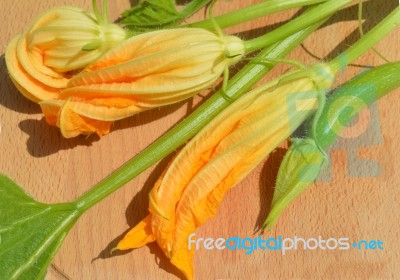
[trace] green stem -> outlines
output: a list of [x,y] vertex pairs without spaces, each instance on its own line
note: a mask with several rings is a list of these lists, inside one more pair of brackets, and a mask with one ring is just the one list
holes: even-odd
[[339,10],[348,4],[352,2],[352,0],[331,0],[314,7],[295,19],[290,21],[289,23],[276,29],[275,30],[257,38],[245,42],[246,52],[251,52],[263,48],[283,39],[298,31],[303,29],[308,26],[323,19]]
[[[363,17],[363,0],[359,0],[358,9],[358,24],[360,36],[363,37],[364,35],[362,19]],[[376,53],[379,57],[387,63],[390,63],[390,61],[380,52],[376,49],[375,48],[371,48],[372,51]]]
[[[273,66],[251,62],[229,81],[226,92],[219,91],[210,98],[193,113],[167,133],[153,143],[109,176],[99,183],[86,193],[76,200],[76,207],[82,212],[88,209],[121,187],[158,161],[174,151],[186,141],[193,137],[196,133],[217,115],[221,111],[231,104],[232,101],[238,98],[246,92],[270,70]],[[310,26],[261,52],[256,58],[258,59],[269,58],[273,59],[285,56],[296,46],[321,25],[323,20]]]
[[343,53],[331,61],[329,64],[335,72],[340,70],[351,63],[360,56],[367,51],[393,30],[396,26],[400,24],[400,8],[398,7],[392,12],[376,26],[358,41],[354,44],[347,50]]
[[92,0],[92,6],[93,12],[97,20],[101,25],[102,22],[102,18],[99,11],[97,3],[97,0]]
[[103,0],[102,6],[103,10],[103,14],[102,16],[103,20],[103,24],[107,24],[109,20],[108,7],[108,2],[107,0]]
[[[220,16],[215,17],[216,22],[217,22],[220,28],[224,28],[232,26],[261,17],[289,9],[294,8],[317,4],[322,2],[326,2],[328,0],[269,0],[240,9],[236,11],[230,12]],[[182,26],[190,27],[203,28],[213,30],[214,28],[211,19],[204,20]]]

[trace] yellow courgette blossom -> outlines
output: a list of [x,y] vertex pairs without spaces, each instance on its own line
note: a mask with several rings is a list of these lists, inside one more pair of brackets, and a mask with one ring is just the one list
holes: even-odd
[[80,70],[96,60],[106,51],[126,38],[126,32],[118,25],[100,22],[94,14],[82,9],[73,7],[57,7],[47,11],[36,18],[24,32],[13,39],[7,47],[5,57],[10,77],[20,92],[29,99],[35,102],[39,102],[44,100],[57,99],[60,91],[66,87],[71,77]]
[[[318,105],[319,87],[328,88],[332,85],[332,71],[324,65],[319,65],[314,68],[322,70],[321,74],[316,75],[312,78],[308,77],[288,78],[273,82],[252,91],[242,97],[231,105],[203,129],[181,150],[167,168],[150,193],[149,215],[126,235],[119,243],[117,248],[121,250],[140,247],[152,241],[156,241],[173,264],[183,272],[187,279],[193,279],[193,259],[194,251],[188,249],[188,238],[190,234],[195,232],[196,228],[215,215],[218,207],[226,192],[233,186],[239,182],[253,169],[274,149],[283,141],[311,114]],[[318,73],[317,69],[311,73]]]
[[228,66],[240,60],[244,53],[244,42],[237,37],[233,36],[225,36],[221,37],[207,30],[198,28],[179,28],[145,33],[131,38],[114,47],[94,63],[90,65],[79,74],[70,80],[66,89],[60,92],[58,99],[45,101],[40,103],[48,123],[59,127],[64,137],[74,137],[80,134],[96,133],[100,135],[107,134],[113,121],[119,120],[149,109],[178,102],[188,98],[212,86]]

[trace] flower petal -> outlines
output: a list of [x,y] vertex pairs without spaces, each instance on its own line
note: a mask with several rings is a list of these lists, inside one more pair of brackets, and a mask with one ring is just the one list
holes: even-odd
[[58,95],[59,89],[49,86],[32,77],[26,70],[20,62],[17,56],[17,44],[21,36],[17,36],[10,42],[6,50],[6,59],[7,67],[10,76],[15,85],[22,94],[29,99],[35,102],[39,102],[41,100],[55,99]]
[[139,248],[155,240],[153,234],[152,236],[151,227],[151,215],[149,215],[144,219],[127,233],[123,239],[118,243],[117,248],[117,249],[122,250],[132,249],[135,248]]
[[46,122],[51,125],[55,126],[59,126],[59,117],[62,106],[65,104],[65,101],[57,100],[47,100],[49,101],[44,101],[39,103],[40,106],[45,117]]
[[81,134],[89,134],[96,133],[100,136],[102,136],[109,133],[111,125],[111,122],[96,120],[82,116],[74,112],[69,103],[70,102],[66,102],[62,109],[60,113],[60,118],[59,122],[60,128],[62,135],[66,138],[70,138],[75,137]]

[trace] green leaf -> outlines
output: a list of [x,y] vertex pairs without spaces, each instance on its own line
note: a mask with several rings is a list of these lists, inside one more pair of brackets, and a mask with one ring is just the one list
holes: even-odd
[[146,0],[126,11],[122,15],[121,23],[125,25],[134,34],[142,33],[148,31],[174,27],[181,23],[186,18],[190,16],[211,1],[209,0],[193,0],[183,8],[180,12],[177,8],[174,0]]
[[46,273],[48,266],[61,244],[69,230],[76,221],[80,215],[80,211],[71,203],[49,205],[37,202],[31,197],[19,186],[6,176],[0,174],[0,279],[43,279]]
[[309,184],[315,181],[321,170],[326,159],[326,154],[321,151],[313,139],[308,138],[306,139],[292,139],[292,144],[288,151],[287,151],[279,169],[272,204],[272,208],[262,228],[271,228],[276,222],[283,210],[295,199],[308,188]]

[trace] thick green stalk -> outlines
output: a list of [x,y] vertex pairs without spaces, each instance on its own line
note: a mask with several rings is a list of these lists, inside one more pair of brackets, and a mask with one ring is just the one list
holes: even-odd
[[[328,0],[271,0],[259,3],[231,12],[225,14],[214,18],[218,24],[219,28],[224,28],[232,26],[261,17],[289,9],[312,5],[328,1]],[[192,27],[210,29],[215,29],[211,19],[204,20],[182,26],[188,27]]]
[[[148,168],[175,150],[185,142],[191,138],[221,111],[231,104],[232,100],[237,99],[247,91],[273,67],[267,64],[258,64],[255,62],[251,62],[229,81],[226,92],[219,91],[208,100],[193,113],[167,133],[145,149],[109,176],[95,186],[76,201],[76,205],[82,212],[88,209],[131,180]],[[257,57],[259,59],[278,58],[286,56],[289,52],[322,24],[322,22],[318,22],[276,44],[261,52]]]
[[329,63],[331,67],[334,71],[338,71],[342,69],[347,65],[351,63],[360,56],[367,51],[377,43],[389,33],[397,26],[400,24],[400,7],[398,7],[386,17],[381,22],[365,35],[359,41],[354,44],[347,50]]
[[369,105],[392,91],[400,86],[400,62],[386,64],[364,72],[355,78],[339,88],[335,90],[333,94],[329,97],[322,113],[316,124],[316,129],[318,133],[315,135],[315,139],[322,149],[327,149],[333,144],[344,128],[348,126],[353,118],[360,112]]
[[348,4],[352,2],[352,0],[331,0],[326,2],[312,8],[295,19],[277,29],[257,38],[245,42],[246,52],[251,52],[263,48],[283,39],[298,31],[303,29],[308,26],[323,19],[339,10]]

